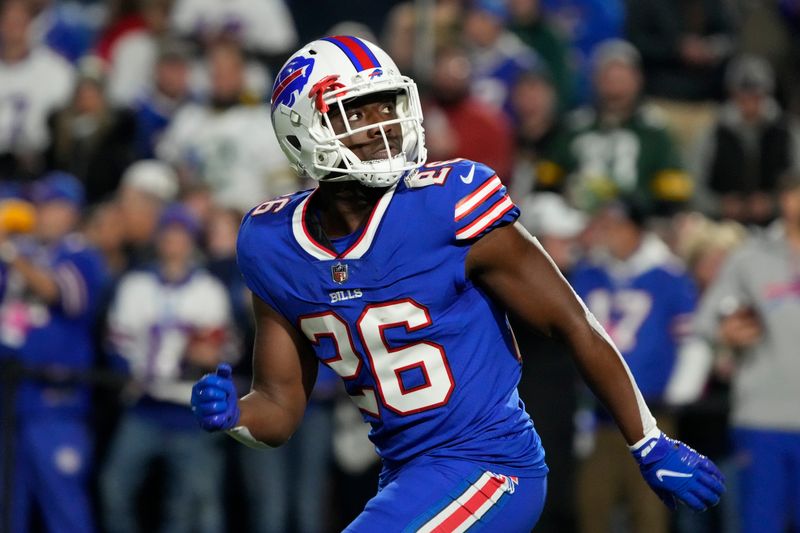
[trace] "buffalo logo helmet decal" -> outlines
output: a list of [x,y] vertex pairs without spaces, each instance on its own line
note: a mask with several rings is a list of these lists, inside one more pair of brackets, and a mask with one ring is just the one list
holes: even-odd
[[314,66],[314,57],[309,57],[297,56],[287,63],[278,75],[275,81],[272,94],[271,101],[273,107],[282,104],[290,107],[294,104],[296,96],[301,93],[308,81]]

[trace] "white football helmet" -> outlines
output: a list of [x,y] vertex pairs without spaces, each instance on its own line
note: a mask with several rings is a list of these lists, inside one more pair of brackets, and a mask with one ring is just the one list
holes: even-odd
[[[313,41],[299,50],[285,63],[275,81],[272,96],[272,122],[280,145],[293,167],[302,174],[321,181],[357,180],[368,186],[389,186],[425,163],[427,153],[425,149],[421,107],[416,84],[408,77],[401,75],[393,60],[379,47],[362,39],[350,36],[334,36]],[[396,94],[396,118],[353,129],[344,120],[346,132],[336,135],[328,115],[330,108],[336,108],[346,117],[343,102],[369,94],[388,91]],[[363,162],[341,142],[344,137],[378,127],[389,158]],[[402,134],[402,151],[398,154],[391,154],[385,128],[399,123]]]

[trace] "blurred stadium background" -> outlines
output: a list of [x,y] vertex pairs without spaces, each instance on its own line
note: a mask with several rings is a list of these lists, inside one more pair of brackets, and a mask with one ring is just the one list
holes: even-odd
[[[800,3],[796,0],[353,0],[1,0],[0,5],[0,364],[2,368],[2,531],[196,531],[331,532],[341,530],[373,495],[379,466],[358,415],[332,375],[322,371],[303,427],[285,448],[260,453],[201,431],[192,424],[187,386],[222,359],[232,362],[242,391],[248,390],[251,331],[248,296],[235,268],[235,235],[242,214],[264,199],[314,185],[292,174],[271,132],[268,109],[273,77],[296,47],[323,34],[353,34],[381,45],[421,87],[429,160],[472,158],[494,167],[523,212],[522,221],[542,241],[566,276],[579,275],[597,253],[611,253],[610,278],[629,281],[645,267],[630,257],[643,238],[659,240],[672,265],[688,280],[684,308],[645,331],[620,318],[613,290],[582,294],[625,352],[646,344],[643,337],[665,339],[654,365],[665,369],[647,393],[662,426],[720,463],[731,485],[721,505],[707,513],[647,514],[639,497],[647,486],[629,481],[614,457],[623,446],[604,432],[607,422],[558,343],[520,326],[515,330],[526,361],[520,390],[545,444],[550,472],[547,508],[536,531],[566,533],[576,531],[739,532],[739,478],[751,459],[735,451],[729,415],[743,350],[758,340],[761,319],[729,299],[705,305],[737,318],[734,330],[753,329],[750,340],[691,327],[691,314],[729,255],[750,238],[762,238],[786,210],[781,194],[798,189],[789,176],[800,168]],[[800,305],[800,266],[795,267],[786,313]],[[648,295],[656,303],[671,299],[674,285],[654,287]],[[800,427],[777,423],[768,429],[788,433],[800,449]],[[775,401],[798,410],[800,386]],[[686,366],[686,338],[703,343]],[[781,369],[789,383],[800,383],[798,365]]]

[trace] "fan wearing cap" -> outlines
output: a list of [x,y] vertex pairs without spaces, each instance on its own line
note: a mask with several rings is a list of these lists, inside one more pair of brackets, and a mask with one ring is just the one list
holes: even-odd
[[[33,184],[30,196],[36,208],[35,228],[31,234],[0,237],[0,279],[2,283],[0,306],[0,347],[27,368],[37,371],[57,370],[62,373],[84,372],[91,368],[95,357],[92,333],[95,311],[106,280],[106,270],[101,257],[79,234],[73,233],[79,221],[83,198],[83,187],[73,175],[56,173],[47,175]],[[12,531],[27,531],[28,512],[37,501],[48,530],[94,531],[88,489],[88,475],[92,466],[89,389],[80,385],[53,385],[44,380],[22,380],[17,397],[17,429],[15,502]]]
[[765,58],[753,55],[742,55],[731,62],[726,72],[726,86],[729,96],[720,111],[716,123],[711,126],[698,146],[699,160],[698,176],[710,194],[708,210],[724,218],[732,219],[745,224],[767,225],[777,215],[777,181],[781,174],[789,168],[800,169],[800,131],[774,98],[774,73]]
[[[221,362],[232,346],[227,334],[232,318],[228,295],[224,285],[196,263],[200,224],[190,210],[180,203],[166,206],[158,220],[155,232],[155,260],[147,269],[130,272],[122,276],[108,316],[111,345],[142,393],[125,413],[112,443],[105,469],[101,475],[101,491],[108,531],[136,531],[135,500],[143,478],[131,473],[144,471],[152,462],[160,458],[172,465],[180,465],[169,475],[165,491],[165,505],[172,510],[164,524],[164,530],[190,530],[223,531],[219,476],[223,465],[215,438],[205,434],[196,425],[188,403],[193,380]],[[196,519],[192,516],[198,506],[204,510]],[[203,469],[194,468],[192,464],[203,464]]]
[[120,186],[115,196],[119,207],[119,213],[124,225],[128,267],[134,268],[143,266],[154,258],[153,241],[160,216],[167,205],[174,200],[178,192],[178,177],[169,165],[157,160],[140,160],[128,167],[123,174]]
[[576,205],[584,209],[593,208],[620,195],[636,195],[643,201],[647,210],[668,214],[687,202],[692,196],[692,181],[684,170],[674,143],[658,110],[641,102],[643,80],[639,53],[630,43],[616,39],[604,41],[596,49],[593,56],[593,76],[595,95],[593,104],[573,112],[567,119],[567,132],[555,143],[546,166],[550,168],[544,185],[551,189],[563,189]]
[[[682,263],[659,237],[646,228],[645,208],[637,200],[622,198],[603,206],[593,223],[596,243],[588,258],[575,268],[570,277],[572,285],[607,331],[618,347],[661,427],[673,433],[676,425],[668,407],[692,402],[699,397],[711,367],[712,356],[708,344],[692,333],[690,326],[698,296],[694,282]],[[630,530],[667,533],[669,524],[667,508],[647,489],[638,468],[629,461],[621,439],[608,412],[598,406],[594,411],[596,422],[593,448],[584,459],[578,473],[578,504],[580,531],[596,531],[610,529],[615,508],[620,504],[629,512]],[[597,479],[604,480],[604,490],[597,490]]]

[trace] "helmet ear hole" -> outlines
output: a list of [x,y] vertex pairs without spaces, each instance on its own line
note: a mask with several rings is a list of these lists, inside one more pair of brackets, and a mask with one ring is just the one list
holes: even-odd
[[297,136],[293,135],[287,135],[286,138],[287,142],[293,147],[299,151],[300,149],[301,151],[301,145],[299,140]]

